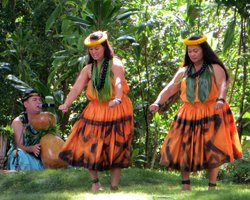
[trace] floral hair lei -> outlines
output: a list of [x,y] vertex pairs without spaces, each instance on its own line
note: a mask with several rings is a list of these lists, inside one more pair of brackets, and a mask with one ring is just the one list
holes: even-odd
[[200,38],[195,40],[191,40],[187,38],[185,39],[184,40],[185,45],[189,46],[198,45],[206,41],[207,40],[207,36],[204,35]]

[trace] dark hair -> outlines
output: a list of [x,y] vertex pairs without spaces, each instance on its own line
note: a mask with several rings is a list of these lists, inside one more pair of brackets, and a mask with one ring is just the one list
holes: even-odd
[[[229,78],[229,76],[228,71],[223,63],[218,57],[215,53],[211,48],[207,42],[206,41],[198,45],[202,46],[201,47],[203,52],[203,59],[205,63],[210,64],[217,64],[221,66],[225,72],[226,78],[227,82]],[[192,64],[192,62],[188,55],[188,45],[186,48],[186,51],[183,66],[187,66],[191,64]],[[196,40],[202,37],[198,35],[194,35],[190,37],[189,40]]]
[[[114,52],[108,40],[107,40],[102,43],[101,44],[104,48],[104,57],[109,60],[111,60],[114,56]],[[94,61],[93,57],[90,55],[89,50],[88,52],[88,59],[87,64],[93,63]]]
[[40,96],[40,95],[37,91],[30,89],[32,90],[26,90],[22,96],[21,98],[22,102],[23,103],[31,97],[34,96]]
[[90,35],[90,40],[98,40],[102,38],[103,37],[103,33],[101,32],[95,32]]

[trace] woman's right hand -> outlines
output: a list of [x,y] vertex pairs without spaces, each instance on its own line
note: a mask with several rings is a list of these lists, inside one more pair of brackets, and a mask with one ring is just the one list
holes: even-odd
[[31,150],[33,154],[37,157],[40,155],[41,145],[40,144],[36,144],[32,146],[31,145]]
[[65,104],[62,104],[57,108],[63,112],[67,112],[68,110],[68,105],[64,103]]
[[156,113],[159,109],[159,105],[156,103],[154,103],[149,106],[149,110],[154,113],[155,111]]

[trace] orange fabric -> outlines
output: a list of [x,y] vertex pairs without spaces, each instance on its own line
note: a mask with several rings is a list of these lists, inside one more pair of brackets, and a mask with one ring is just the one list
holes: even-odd
[[[123,95],[121,104],[120,104],[113,108],[108,107],[108,102],[100,102],[96,96],[92,94],[91,87],[91,82],[90,80],[86,91],[86,95],[90,101],[89,103],[83,111],[77,121],[74,125],[59,157],[67,161],[74,166],[81,166],[93,170],[106,170],[117,167],[122,168],[128,167],[130,164],[130,151],[134,126],[133,111],[132,103],[127,95],[129,88],[125,79],[123,81]],[[114,81],[115,80],[111,79],[113,91],[114,92]],[[112,97],[114,98],[115,94],[113,93]]]
[[197,90],[194,104],[189,103],[186,97],[186,79],[183,79],[181,86],[181,93],[180,98],[184,103],[178,111],[163,144],[161,151],[161,159],[160,163],[170,168],[182,171],[193,172],[204,169],[217,167],[227,162],[232,162],[236,159],[242,157],[242,150],[233,116],[228,103],[226,101],[223,108],[218,110],[214,108],[218,94],[217,86],[213,77],[211,92],[207,100],[202,103],[197,99]]

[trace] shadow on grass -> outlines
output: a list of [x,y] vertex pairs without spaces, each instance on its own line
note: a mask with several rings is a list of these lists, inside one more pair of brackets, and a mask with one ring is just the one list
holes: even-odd
[[[162,171],[151,170],[132,168],[122,170],[122,175],[119,192],[111,195],[109,190],[110,180],[109,172],[107,171],[98,173],[100,180],[104,189],[100,194],[91,197],[90,190],[91,185],[90,181],[88,171],[80,168],[71,168],[66,170],[51,170],[35,171],[12,173],[0,173],[0,200],[19,199],[31,200],[46,199],[58,199],[62,200],[71,199],[97,199],[103,195],[109,196],[105,199],[112,200],[112,197],[117,198],[114,194],[127,195],[132,195],[129,199],[133,199],[134,194],[134,199],[148,199],[152,200],[169,199],[197,199],[201,200],[218,199],[248,199],[250,196],[250,189],[248,185],[237,185],[226,183],[218,183],[218,190],[212,192],[207,190],[207,180],[200,177],[191,177],[192,187],[192,192],[180,192],[180,177],[178,173]],[[123,198],[118,199],[122,200]]]

